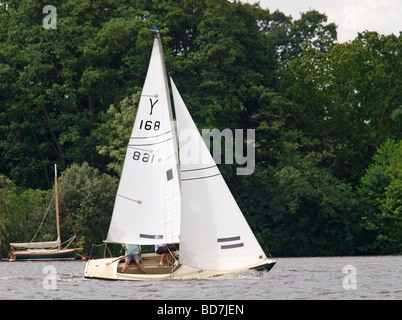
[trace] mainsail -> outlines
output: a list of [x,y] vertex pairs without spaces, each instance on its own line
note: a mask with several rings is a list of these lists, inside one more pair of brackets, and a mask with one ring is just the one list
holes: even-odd
[[181,97],[172,79],[171,80],[179,140],[181,176],[182,204],[181,223],[180,262],[189,266],[209,270],[233,270],[250,266],[261,262],[267,258],[245,219],[214,161]]
[[[143,244],[149,244],[165,242],[179,243],[180,223],[180,207],[181,203],[177,162],[176,136],[175,135],[166,74],[164,64],[163,54],[159,35],[155,39],[146,78],[142,92],[136,117],[128,145],[108,235],[106,240],[112,242]],[[157,235],[162,236],[162,240],[155,240]]]

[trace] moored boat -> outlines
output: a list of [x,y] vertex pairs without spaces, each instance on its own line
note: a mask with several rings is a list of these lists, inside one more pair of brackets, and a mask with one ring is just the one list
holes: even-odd
[[9,253],[9,262],[20,261],[44,261],[67,260],[74,260],[77,255],[77,251],[81,250],[81,248],[67,248],[74,238],[70,239],[66,247],[62,248],[62,244],[60,238],[60,221],[59,214],[58,191],[57,171],[57,167],[55,164],[55,195],[56,217],[57,241],[37,242],[32,241],[27,243],[10,243],[11,249]]

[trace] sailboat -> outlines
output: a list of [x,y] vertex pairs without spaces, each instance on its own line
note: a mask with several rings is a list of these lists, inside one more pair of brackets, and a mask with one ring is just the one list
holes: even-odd
[[10,262],[17,261],[37,261],[35,260],[43,261],[52,260],[50,261],[67,260],[74,260],[76,257],[76,251],[82,248],[62,248],[62,245],[60,235],[60,226],[59,209],[58,194],[57,171],[57,167],[55,163],[55,194],[56,216],[57,240],[53,241],[41,242],[15,243],[10,243],[12,250],[9,252]]
[[136,117],[128,144],[106,243],[153,245],[172,243],[180,248],[171,255],[174,263],[160,266],[160,255],[153,253],[145,253],[141,255],[143,269],[145,273],[140,272],[134,265],[122,272],[125,256],[95,259],[88,259],[83,277],[90,278],[126,280],[145,280],[186,279],[215,276],[251,269],[261,269],[270,270],[276,262],[267,256],[255,237],[224,180],[215,162],[201,136],[174,82],[170,77],[176,119],[174,123],[160,34],[155,28],[156,35]]

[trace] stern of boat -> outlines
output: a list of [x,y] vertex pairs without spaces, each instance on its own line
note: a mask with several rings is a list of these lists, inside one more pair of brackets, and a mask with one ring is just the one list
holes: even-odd
[[276,260],[274,260],[268,259],[269,260],[265,260],[263,263],[251,268],[252,269],[259,271],[265,271],[267,272],[271,270],[276,263]]
[[92,259],[88,260],[85,267],[84,276],[86,278],[90,278],[111,279],[116,279],[115,274],[115,267],[116,263],[118,263],[116,259],[120,259],[115,257],[114,258]]

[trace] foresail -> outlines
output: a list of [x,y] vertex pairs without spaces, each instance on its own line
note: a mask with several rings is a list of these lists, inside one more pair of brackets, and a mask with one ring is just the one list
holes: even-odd
[[[140,244],[151,244],[163,241],[172,242],[178,242],[180,229],[180,196],[177,165],[177,154],[171,109],[161,43],[158,36],[154,42],[151,58],[142,92],[136,117],[128,145],[121,177],[115,202],[113,214],[108,234],[107,241],[114,242]],[[164,240],[155,240],[156,235],[162,235]]]
[[181,172],[181,186],[182,204],[180,246],[180,263],[206,270],[232,270],[253,266],[267,258],[251,230],[223,178],[190,115],[172,79],[171,80],[179,141],[179,153]]

